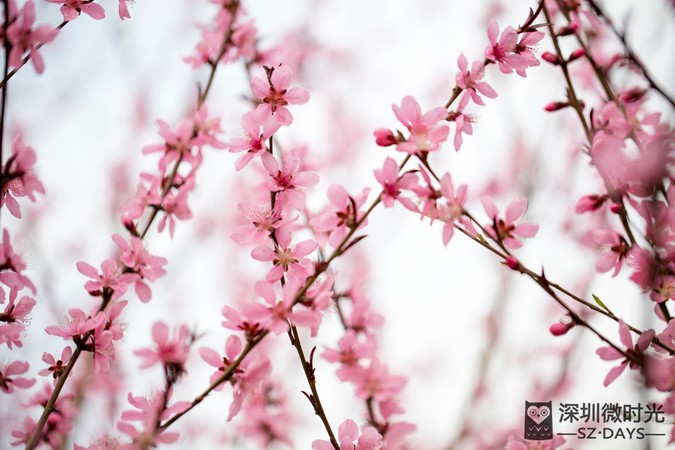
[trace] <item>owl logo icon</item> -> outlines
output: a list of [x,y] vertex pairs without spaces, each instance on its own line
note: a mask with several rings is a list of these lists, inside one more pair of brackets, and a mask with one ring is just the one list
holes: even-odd
[[535,403],[526,401],[525,404],[525,409],[524,438],[531,440],[548,440],[553,438],[552,416],[551,401]]

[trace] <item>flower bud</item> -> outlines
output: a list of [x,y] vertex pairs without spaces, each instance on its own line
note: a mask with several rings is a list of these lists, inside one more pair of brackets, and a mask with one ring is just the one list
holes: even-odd
[[583,48],[578,48],[578,49],[573,52],[572,52],[567,61],[569,63],[584,56],[585,54],[585,52]]
[[569,102],[552,102],[545,105],[544,109],[549,112],[554,112],[565,108],[569,106],[570,106]]
[[515,270],[519,270],[520,266],[520,265],[519,261],[515,258],[511,256],[508,256],[505,261],[505,263],[510,269]]
[[560,61],[558,57],[554,54],[550,52],[545,52],[541,54],[541,58],[551,64],[555,65],[559,65]]
[[376,144],[383,147],[391,146],[396,144],[397,142],[396,138],[391,130],[382,128],[374,130],[374,135],[376,139]]
[[619,214],[622,210],[622,205],[618,203],[612,203],[610,206],[610,211],[615,214]]
[[549,330],[553,336],[560,336],[564,335],[574,326],[574,322],[567,323],[557,322],[550,326]]

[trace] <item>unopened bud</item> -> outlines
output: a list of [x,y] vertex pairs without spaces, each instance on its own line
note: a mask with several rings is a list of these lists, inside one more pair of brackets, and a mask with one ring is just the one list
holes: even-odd
[[550,326],[549,330],[553,336],[560,336],[564,335],[574,326],[574,322],[567,323],[557,322]]
[[391,146],[396,144],[397,142],[396,138],[391,130],[387,129],[381,128],[375,130],[374,135],[376,139],[376,144],[383,147]]
[[570,106],[569,102],[552,102],[546,105],[545,105],[544,109],[549,112],[552,112],[560,110]]
[[554,54],[550,52],[545,52],[541,54],[541,58],[551,64],[555,65],[559,65],[560,61],[558,57]]
[[612,203],[610,206],[610,211],[615,214],[619,214],[622,210],[622,205],[618,203]]
[[511,256],[507,256],[505,263],[510,269],[515,270],[519,270],[520,266],[520,265],[519,261],[515,258]]
[[567,36],[575,33],[578,29],[578,24],[576,23],[571,23],[568,25],[560,28],[556,33],[558,37]]
[[585,51],[583,48],[579,48],[573,52],[572,53],[569,57],[567,63],[571,62],[584,56],[585,55]]

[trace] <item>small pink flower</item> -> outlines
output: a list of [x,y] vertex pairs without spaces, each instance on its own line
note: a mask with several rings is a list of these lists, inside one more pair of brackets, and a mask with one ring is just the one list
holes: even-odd
[[399,167],[393,158],[386,158],[382,169],[377,169],[374,171],[375,177],[382,186],[382,191],[380,197],[385,207],[392,207],[396,200],[409,204],[412,210],[416,209],[413,203],[408,199],[400,197],[401,189],[409,189],[415,185],[417,177],[413,173],[407,172],[399,176]]
[[[230,335],[227,340],[225,346],[224,357],[210,348],[206,347],[202,347],[199,349],[199,353],[202,359],[210,365],[217,369],[212,375],[209,382],[213,383],[229,369],[242,351],[243,345],[240,338],[235,335]],[[234,376],[244,370],[240,367],[234,370]],[[221,390],[224,384],[220,384],[215,390]]]
[[273,266],[267,274],[267,280],[271,282],[276,282],[283,276],[287,276],[303,282],[309,275],[311,264],[307,256],[316,250],[318,246],[316,242],[310,239],[300,242],[291,248],[292,233],[288,227],[278,227],[275,233],[276,237],[276,242],[270,241],[268,245],[262,245],[256,248],[252,251],[251,255],[255,260],[272,262]]
[[456,150],[458,152],[463,143],[463,139],[462,134],[472,135],[473,131],[473,127],[472,124],[477,120],[473,115],[464,113],[464,109],[468,103],[470,96],[462,96],[460,100],[456,111],[451,111],[448,115],[447,120],[455,122],[455,133],[453,143]]
[[46,0],[49,2],[62,4],[60,10],[63,16],[64,21],[71,21],[78,17],[83,12],[96,20],[102,20],[105,16],[105,11],[100,5],[92,1],[82,0]]
[[466,195],[467,187],[465,184],[459,185],[455,191],[451,176],[448,172],[441,180],[441,193],[446,202],[436,206],[435,217],[444,222],[443,231],[443,242],[446,246],[454,234],[455,222],[462,218],[464,211],[463,205],[466,200]]
[[[364,212],[358,211],[364,204],[371,189],[365,188],[362,193],[355,197],[350,196],[346,189],[342,186],[337,184],[333,184],[328,187],[327,195],[330,203],[327,209],[323,212],[315,216],[311,221],[311,225],[316,231],[320,232],[329,233],[329,244],[336,248],[349,231],[355,227],[357,222],[362,218]],[[367,225],[367,218],[359,225],[362,227]]]
[[18,290],[11,290],[8,304],[5,306],[4,311],[0,312],[0,343],[7,343],[10,350],[14,344],[18,347],[22,347],[21,334],[29,321],[29,315],[36,304],[36,300],[28,296],[23,296],[16,302]]
[[604,381],[604,385],[609,386],[628,366],[632,370],[638,369],[642,365],[638,362],[643,360],[643,353],[649,346],[655,335],[654,330],[648,330],[641,334],[636,344],[634,345],[629,327],[623,320],[619,320],[619,334],[621,342],[626,347],[626,353],[634,359],[627,359],[623,353],[610,346],[600,348],[596,350],[596,354],[602,359],[606,361],[624,359],[619,365],[610,370]]
[[317,327],[321,320],[321,316],[309,310],[303,310],[293,311],[294,303],[296,299],[296,295],[300,287],[298,280],[292,278],[283,285],[281,298],[278,298],[273,286],[267,282],[258,282],[255,287],[256,293],[265,300],[263,304],[257,303],[250,305],[247,312],[249,317],[261,324],[275,334],[280,334],[289,330],[289,321],[292,321],[298,325],[312,328]]
[[485,227],[490,236],[497,241],[502,242],[507,247],[514,249],[520,248],[522,244],[516,236],[523,238],[531,238],[537,233],[539,226],[535,224],[528,223],[515,225],[515,222],[523,216],[527,208],[528,204],[527,199],[523,198],[513,199],[506,208],[505,218],[499,218],[499,213],[493,201],[488,196],[483,196],[481,200],[487,215],[491,218],[493,222]]
[[104,315],[97,315],[93,318],[91,318],[82,310],[78,308],[72,308],[68,310],[69,318],[66,325],[58,326],[49,326],[45,328],[47,334],[61,337],[67,340],[76,339],[81,339],[82,336],[87,333],[94,330],[104,319]]
[[458,66],[460,70],[456,77],[457,86],[465,90],[464,96],[470,96],[473,101],[477,104],[483,106],[484,102],[479,94],[481,94],[489,98],[496,98],[497,94],[490,85],[482,80],[484,76],[485,68],[482,62],[478,61],[474,61],[470,71],[468,67],[468,61],[462,52],[458,59]]
[[13,142],[12,151],[12,155],[8,158],[1,171],[2,176],[0,180],[0,207],[6,206],[12,215],[21,219],[21,213],[19,205],[16,198],[24,197],[28,197],[31,201],[35,201],[35,193],[45,194],[45,189],[37,177],[34,172],[34,166],[36,162],[36,156],[34,150],[30,147],[24,145],[22,135],[17,135]]
[[351,381],[356,384],[356,394],[359,398],[366,399],[371,398],[378,402],[386,400],[401,392],[407,381],[405,376],[396,376],[390,375],[387,366],[381,363],[377,359],[373,359],[367,368],[359,367],[355,372]]
[[607,250],[596,263],[596,270],[601,273],[614,269],[613,277],[617,275],[621,269],[623,262],[627,255],[630,247],[626,240],[617,232],[610,230],[597,230],[593,232],[593,238],[596,243],[606,248]]
[[176,377],[181,375],[185,370],[184,366],[188,356],[192,338],[186,325],[180,325],[174,331],[173,336],[170,335],[168,326],[163,322],[156,322],[152,328],[152,338],[155,344],[154,348],[144,348],[133,353],[142,359],[141,368],[148,368],[158,363],[165,367],[170,368],[172,372]]
[[[338,434],[339,450],[378,450],[382,448],[383,443],[382,438],[375,428],[368,426],[364,427],[363,432],[359,434],[359,429],[356,423],[352,419],[347,419],[341,423],[338,429]],[[333,446],[329,441],[323,440],[316,440],[312,442],[312,450],[334,450]]]
[[255,109],[255,114],[266,117],[274,114],[281,125],[290,125],[294,119],[286,107],[287,105],[292,104],[300,105],[306,103],[309,99],[309,94],[304,89],[297,87],[289,88],[293,77],[293,72],[291,68],[287,66],[281,65],[277,67],[264,67],[267,76],[267,80],[260,78],[254,77],[251,82],[253,94],[263,102]]
[[345,381],[351,379],[360,361],[366,359],[371,359],[375,357],[376,345],[374,341],[368,336],[364,342],[359,342],[358,334],[353,330],[349,329],[345,333],[338,342],[338,348],[334,349],[328,348],[322,353],[322,357],[329,362],[336,362],[340,363],[340,367],[336,372],[339,379]]
[[[179,437],[178,433],[165,431],[156,429],[158,422],[167,420],[173,415],[183,411],[189,406],[190,402],[182,401],[168,406],[172,392],[170,389],[167,394],[163,391],[157,391],[150,398],[140,397],[135,397],[129,392],[128,401],[136,409],[125,410],[122,415],[117,427],[121,432],[129,436],[135,444],[132,448],[147,448],[154,447],[158,444],[167,444],[175,442]],[[141,432],[131,422],[142,422]]]
[[173,162],[182,157],[184,161],[194,165],[194,162],[198,156],[191,151],[198,146],[195,133],[195,124],[191,118],[184,118],[177,126],[175,131],[171,129],[170,125],[161,119],[157,120],[157,124],[159,128],[159,134],[164,140],[164,144],[155,144],[147,146],[143,149],[143,153],[147,154],[155,152],[162,152],[164,153],[159,163],[160,170],[165,170]]
[[124,273],[116,261],[112,259],[107,259],[101,265],[101,271],[100,273],[92,266],[85,262],[78,262],[76,266],[80,273],[92,279],[86,282],[85,289],[93,296],[101,296],[106,290],[113,291],[112,299],[116,299],[122,296],[127,290],[130,284],[134,283],[138,279],[138,274]]
[[72,349],[70,346],[66,346],[62,351],[59,359],[55,358],[53,355],[45,352],[42,357],[42,361],[49,365],[49,367],[41,369],[37,374],[41,376],[52,376],[55,384],[56,384],[57,380],[65,371],[67,365],[72,355]]
[[246,152],[235,161],[235,169],[240,170],[248,164],[255,156],[268,151],[266,141],[277,132],[281,125],[275,116],[260,116],[250,112],[242,117],[241,123],[245,136],[240,138],[235,138],[230,140],[227,145],[231,152]]
[[151,298],[151,289],[141,280],[146,279],[151,282],[153,282],[166,273],[163,267],[167,262],[166,258],[152,255],[143,247],[143,242],[140,238],[133,236],[130,237],[130,243],[125,240],[121,235],[115,234],[112,239],[122,251],[120,261],[128,268],[141,276],[135,283],[135,290],[139,298],[143,302],[148,302]]
[[31,387],[35,384],[36,380],[17,376],[28,371],[29,366],[27,362],[21,361],[15,361],[8,364],[0,364],[0,391],[10,394],[13,392],[15,388],[26,389]]
[[305,193],[300,188],[307,187],[311,187],[317,184],[319,180],[319,176],[315,173],[307,171],[302,171],[299,158],[293,154],[284,155],[282,168],[274,156],[266,152],[262,154],[262,161],[270,176],[268,180],[268,188],[273,192],[277,192],[277,198],[284,204],[288,203],[297,209],[302,210],[305,205]]
[[262,204],[242,203],[238,205],[238,209],[246,219],[246,224],[240,226],[236,228],[231,237],[236,243],[242,245],[250,242],[258,244],[271,236],[271,232],[285,223],[291,223],[282,219],[280,208],[276,204],[273,210],[268,202]]
[[400,107],[394,104],[392,107],[395,114],[398,119],[407,129],[410,133],[409,137],[405,141],[401,142],[397,145],[397,151],[404,152],[409,154],[421,156],[426,153],[438,150],[441,143],[447,139],[449,132],[449,127],[446,125],[437,126],[438,122],[444,119],[447,115],[447,110],[442,107],[434,108],[423,114],[419,105],[413,96],[406,96],[403,99]]
[[18,13],[15,19],[8,27],[6,33],[6,38],[11,44],[11,49],[9,55],[9,65],[13,67],[19,67],[22,63],[22,57],[27,51],[32,61],[33,65],[38,73],[44,72],[44,62],[38,48],[39,45],[51,42],[55,37],[58,31],[47,25],[42,25],[34,29],[35,15],[35,7],[33,1],[29,0]]

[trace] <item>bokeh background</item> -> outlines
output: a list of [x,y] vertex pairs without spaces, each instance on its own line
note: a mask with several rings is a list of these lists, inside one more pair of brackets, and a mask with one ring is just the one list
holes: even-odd
[[[156,157],[141,155],[143,146],[158,142],[155,119],[177,124],[195,100],[197,83],[206,79],[206,69],[192,70],[184,61],[199,40],[200,26],[210,21],[216,7],[204,0],[138,0],[131,8],[132,19],[122,22],[116,15],[117,2],[102,0],[108,17],[99,23],[83,15],[43,49],[47,70],[40,76],[27,66],[10,82],[7,142],[19,130],[38,154],[38,173],[48,193],[35,204],[22,203],[23,221],[3,213],[2,226],[11,230],[38,286],[37,304],[23,352],[38,370],[42,351],[56,352],[63,345],[41,330],[61,320],[70,306],[92,306],[74,263],[83,260],[96,266],[115,251],[110,235],[121,230],[118,207],[133,195],[140,171],[154,168]],[[627,374],[606,389],[601,382],[611,366],[593,354],[601,342],[579,328],[555,339],[547,329],[564,314],[533,282],[503,268],[492,255],[459,234],[444,248],[439,223],[432,226],[400,207],[374,212],[366,231],[369,237],[337,265],[345,286],[354,272],[364,273],[363,285],[384,319],[379,351],[392,372],[410,377],[400,400],[406,409],[405,419],[417,425],[410,448],[447,449],[467,422],[472,436],[456,448],[479,448],[478,438],[503,443],[510,430],[521,431],[524,401],[638,403],[659,398],[641,391],[638,373]],[[312,97],[308,105],[293,108],[294,124],[278,136],[282,148],[305,146],[322,179],[308,201],[313,212],[325,205],[327,185],[341,182],[352,192],[377,185],[372,173],[394,151],[374,146],[373,129],[397,126],[390,106],[413,94],[425,110],[446,103],[454,83],[457,56],[463,51],[470,60],[483,59],[488,18],[496,18],[501,26],[521,24],[534,2],[410,0],[384,1],[258,0],[243,2],[259,30],[261,48],[273,47],[283,37],[310,51],[296,74]],[[491,66],[486,77],[500,96],[473,112],[478,122],[459,153],[448,143],[431,159],[433,166],[451,172],[455,181],[469,184],[469,209],[485,220],[479,196],[493,193],[500,208],[523,194],[531,200],[526,219],[541,224],[539,233],[517,255],[532,268],[544,267],[548,277],[587,297],[596,293],[617,315],[629,317],[636,326],[649,328],[650,302],[623,274],[615,278],[593,271],[599,252],[579,243],[594,225],[590,218],[573,214],[577,198],[600,187],[579,149],[582,137],[572,112],[544,113],[544,104],[564,98],[563,78],[555,68],[545,65],[528,70],[528,78],[502,74]],[[174,240],[151,232],[147,244],[153,252],[168,257],[168,275],[154,284],[151,304],[132,301],[126,312],[126,337],[118,352],[120,401],[104,408],[96,395],[86,404],[72,439],[82,445],[110,430],[124,408],[126,390],[143,395],[162,385],[159,370],[140,371],[132,351],[149,344],[151,324],[160,319],[170,324],[184,323],[204,334],[200,344],[221,349],[226,336],[219,312],[224,304],[236,305],[251,297],[254,281],[263,277],[267,269],[229,239],[239,219],[237,204],[263,176],[254,169],[234,172],[235,154],[208,150],[191,204],[195,219],[178,225]],[[625,1],[604,2],[616,23],[627,21],[630,42],[664,87],[675,92],[673,7],[657,0]],[[305,449],[324,432],[299,390],[307,389],[293,349],[282,334],[270,348],[275,373],[294,408],[294,424],[288,431],[298,449]],[[213,444],[214,436],[229,436],[235,428],[225,423],[230,393],[219,393],[206,401],[180,426],[183,436],[173,449],[254,448],[248,442]],[[250,108],[250,90],[242,63],[219,68],[207,107],[221,117],[227,139],[240,135],[240,115]],[[334,428],[345,418],[363,419],[364,405],[334,376],[335,367],[322,360],[318,365],[319,390]],[[190,399],[205,387],[211,370],[194,352],[191,371],[178,388],[174,399]],[[304,335],[305,347],[334,345],[341,332],[336,316],[330,315],[316,340]],[[7,448],[7,435],[18,405],[0,397],[0,447]],[[564,448],[647,448],[643,441],[569,442]],[[38,2],[38,21],[57,24],[61,18],[54,4]],[[486,353],[490,361],[479,398],[471,400]],[[617,325],[599,318],[589,319],[600,329],[616,339]],[[665,448],[665,438],[654,438],[649,449]],[[656,96],[649,107],[668,111]],[[550,49],[550,41],[543,40],[539,49]]]

